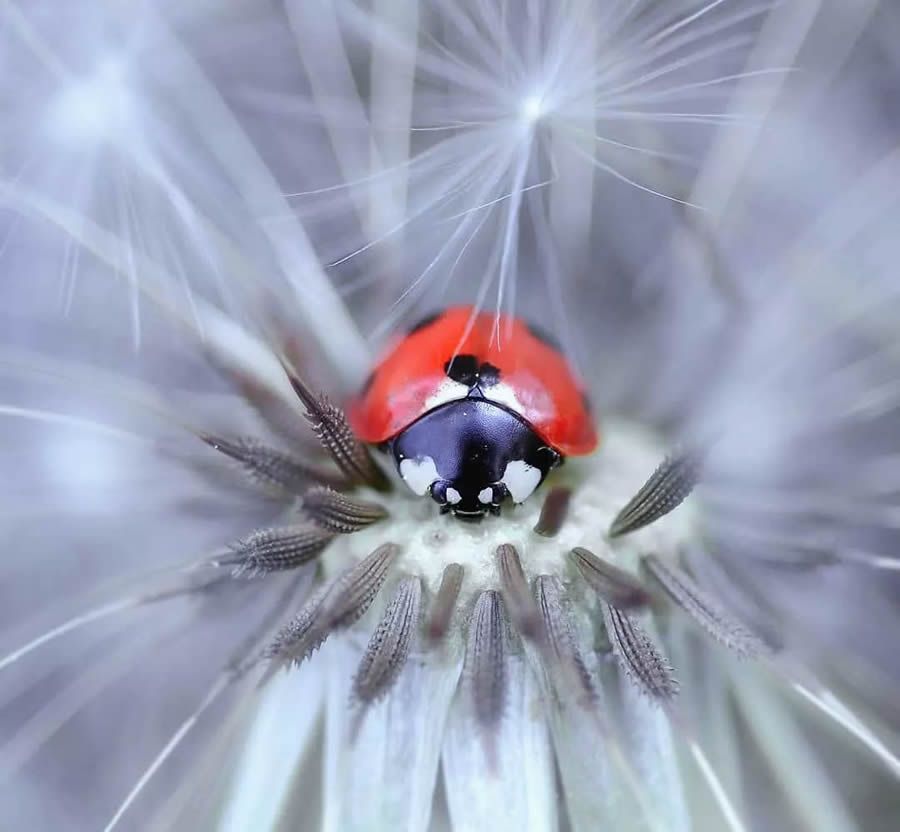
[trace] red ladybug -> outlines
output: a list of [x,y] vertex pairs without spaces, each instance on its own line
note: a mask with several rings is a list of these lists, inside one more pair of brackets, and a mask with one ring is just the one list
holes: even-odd
[[590,454],[598,442],[586,397],[558,346],[533,326],[518,318],[500,317],[501,346],[492,337],[496,316],[460,305],[424,319],[392,345],[347,409],[351,425],[361,440],[379,445],[391,452],[401,477],[416,495],[429,494],[446,510],[464,518],[481,518],[488,510],[497,515],[505,498],[521,504],[565,456]]

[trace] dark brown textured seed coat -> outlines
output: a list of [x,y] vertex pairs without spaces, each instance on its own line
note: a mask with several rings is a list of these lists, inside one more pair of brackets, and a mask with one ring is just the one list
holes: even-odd
[[635,495],[617,515],[610,526],[609,535],[615,537],[630,533],[655,521],[672,511],[682,503],[693,490],[698,480],[700,459],[697,454],[686,452],[667,457],[657,468]]

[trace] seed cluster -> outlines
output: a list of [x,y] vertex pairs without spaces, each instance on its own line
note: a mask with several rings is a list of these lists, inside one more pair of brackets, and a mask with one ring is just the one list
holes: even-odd
[[[314,473],[325,469],[248,439],[205,439],[210,445],[242,463],[253,477],[300,496],[299,509],[307,524],[257,531],[214,564],[232,566],[235,574],[256,577],[309,564],[338,536],[352,534],[386,520],[389,511],[379,503],[347,493],[360,484],[384,493],[391,485],[351,431],[343,413],[292,375],[292,383],[306,409],[307,418],[344,480],[324,483]],[[538,650],[558,672],[574,682],[585,704],[594,701],[593,686],[574,633],[565,583],[554,574],[527,575],[516,546],[504,542],[493,551],[498,585],[477,590],[468,617],[464,664],[476,720],[484,730],[498,726],[507,696],[507,660],[518,637]],[[567,551],[576,574],[597,598],[599,614],[612,650],[625,676],[648,698],[664,704],[677,695],[678,686],[672,666],[635,617],[666,599],[682,610],[716,641],[744,656],[758,656],[766,649],[762,642],[702,590],[687,573],[651,552],[640,559],[649,583],[580,545]],[[389,691],[412,652],[440,644],[449,633],[466,575],[465,566],[454,562],[445,565],[437,592],[428,593],[419,574],[401,574],[363,652],[351,691],[360,715]],[[386,542],[311,594],[297,615],[279,630],[259,656],[275,668],[302,663],[332,634],[355,625],[372,606],[403,550],[402,542]],[[626,535],[667,515],[689,495],[698,478],[699,457],[695,452],[669,456],[616,516],[608,532],[610,539]],[[566,486],[549,488],[534,532],[551,539],[563,529],[576,492]]]
[[[309,461],[251,438],[197,434],[206,444],[242,466],[251,479],[294,499],[297,517],[289,524],[258,529],[220,554],[160,577],[163,583],[80,614],[1,658],[0,671],[55,638],[121,611],[186,596],[202,597],[237,590],[251,580],[283,579],[284,590],[266,618],[239,645],[206,694],[119,808],[106,828],[112,831],[150,777],[178,747],[178,742],[225,691],[264,664],[260,685],[282,668],[301,665],[331,636],[358,625],[388,585],[391,593],[371,631],[350,687],[354,718],[350,734],[357,734],[369,708],[389,693],[411,657],[432,651],[439,656],[462,647],[463,687],[490,759],[498,753],[497,739],[507,704],[512,701],[522,650],[539,658],[543,690],[599,714],[594,707],[600,698],[586,660],[589,647],[578,635],[575,605],[594,611],[595,635],[602,630],[624,676],[647,698],[667,708],[679,690],[674,670],[637,617],[668,602],[685,613],[710,637],[744,657],[762,656],[771,648],[728,612],[675,563],[654,551],[643,552],[633,573],[574,542],[585,519],[597,507],[579,500],[578,487],[551,486],[533,529],[534,541],[543,541],[528,553],[531,576],[520,558],[528,531],[513,517],[492,527],[521,542],[494,542],[477,553],[479,533],[423,513],[435,508],[425,500],[417,504],[425,522],[421,528],[411,501],[406,504],[410,517],[391,519],[382,501],[391,483],[351,431],[343,412],[292,378],[314,432],[330,459]],[[688,497],[698,475],[697,454],[680,454],[665,460],[617,515],[606,535],[610,541],[659,520]],[[251,402],[276,434],[284,435],[285,413],[264,396]],[[336,554],[357,553],[329,580],[321,580],[322,555],[334,550]],[[374,543],[380,524],[385,524],[394,540]],[[429,549],[423,558],[410,557],[407,548]],[[456,541],[446,556],[440,549],[449,537]],[[338,540],[362,544],[337,549]],[[377,495],[363,499],[355,490]],[[293,618],[288,612],[301,599]]]

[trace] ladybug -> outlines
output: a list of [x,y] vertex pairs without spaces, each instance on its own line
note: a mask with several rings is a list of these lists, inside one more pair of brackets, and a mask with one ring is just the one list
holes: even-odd
[[426,318],[393,343],[349,405],[348,417],[357,437],[390,453],[402,479],[416,495],[430,495],[445,511],[465,519],[479,519],[489,512],[496,515],[507,498],[518,504],[528,498],[564,457],[591,453],[598,442],[587,399],[558,345],[534,326],[517,317],[500,316],[499,329],[504,335],[501,347],[494,338],[496,317],[467,306],[456,306]]

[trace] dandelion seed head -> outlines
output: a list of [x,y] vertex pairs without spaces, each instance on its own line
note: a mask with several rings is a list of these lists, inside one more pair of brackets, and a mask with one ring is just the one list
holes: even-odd
[[[807,828],[846,832],[897,815],[898,559],[897,213],[894,90],[897,14],[892,3],[806,4],[728,0],[305,2],[100,3],[14,0],[0,5],[0,91],[8,121],[0,135],[0,267],[4,275],[0,353],[3,484],[0,679],[0,802],[18,828],[138,828],[315,828],[356,830],[428,828],[435,801],[450,829]],[[472,526],[439,514],[429,498],[368,487],[367,450],[354,447],[340,467],[317,452],[283,368],[286,359],[337,406],[365,375],[374,347],[408,320],[456,301],[533,319],[553,332],[587,381],[606,440],[593,458],[567,460],[529,500]],[[695,482],[677,466],[652,475],[685,444],[703,451],[698,490],[662,518],[653,514]],[[660,489],[633,514],[655,522],[619,536],[609,529],[649,481]],[[303,636],[283,663],[268,660],[291,634]],[[353,439],[332,426],[332,448]]]

